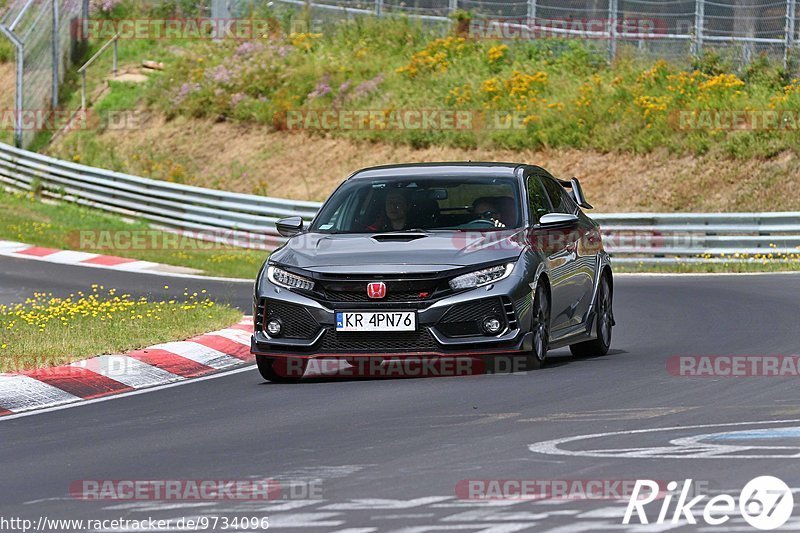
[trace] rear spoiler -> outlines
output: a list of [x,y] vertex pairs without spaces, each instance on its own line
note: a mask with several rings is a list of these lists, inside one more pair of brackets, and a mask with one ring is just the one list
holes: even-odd
[[588,209],[593,209],[593,206],[586,201],[580,182],[577,178],[573,177],[568,181],[559,179],[558,181],[564,188],[569,189],[569,193],[572,198],[581,208]]

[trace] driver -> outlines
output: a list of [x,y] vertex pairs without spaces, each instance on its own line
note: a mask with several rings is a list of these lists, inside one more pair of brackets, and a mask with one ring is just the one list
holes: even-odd
[[492,200],[488,198],[478,198],[473,203],[471,212],[478,217],[478,219],[489,221],[494,224],[495,227],[505,227],[505,224],[500,221],[500,216],[498,208]]
[[374,223],[366,228],[371,231],[379,231],[402,230],[406,228],[409,208],[409,204],[408,197],[405,191],[401,189],[391,189],[387,194],[385,198],[385,213]]

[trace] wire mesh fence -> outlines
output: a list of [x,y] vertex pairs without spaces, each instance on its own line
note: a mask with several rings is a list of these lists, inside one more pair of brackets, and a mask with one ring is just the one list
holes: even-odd
[[[655,57],[678,59],[700,55],[709,50],[718,51],[732,61],[746,64],[761,55],[783,62],[791,70],[796,70],[799,37],[797,0],[271,0],[206,0],[195,5],[197,16],[220,20],[247,17],[268,8],[308,9],[313,22],[325,23],[354,16],[407,16],[446,26],[453,23],[471,25],[469,29],[502,40],[559,38],[592,42],[591,49],[612,59],[623,49]],[[0,32],[12,44],[15,63],[15,143],[23,148],[29,146],[37,131],[35,124],[46,119],[47,110],[58,107],[59,85],[73,62],[86,31],[76,31],[76,24],[85,24],[90,19],[89,0],[10,0],[0,18]]]
[[39,129],[38,124],[48,121],[50,112],[59,105],[59,87],[76,54],[75,32],[73,26],[78,20],[87,18],[88,3],[83,0],[12,0],[0,18],[0,32],[13,44],[16,69],[14,116],[15,145],[22,147],[28,147]]
[[[501,38],[567,38],[596,41],[595,49],[614,57],[622,47],[632,51],[670,59],[696,57],[708,50],[716,50],[734,62],[745,64],[762,54],[792,66],[798,51],[798,0],[413,0],[276,0],[269,5],[309,10],[315,22],[323,23],[344,17],[367,15],[385,16],[400,15],[448,23],[454,19],[469,19],[485,30],[489,23],[500,29],[491,34]],[[241,16],[267,4],[266,0],[212,0],[212,17]]]

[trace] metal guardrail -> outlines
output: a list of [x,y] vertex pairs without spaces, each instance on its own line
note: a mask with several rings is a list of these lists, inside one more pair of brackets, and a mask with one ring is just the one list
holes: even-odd
[[312,219],[320,205],[319,203],[264,197],[209,189],[144,178],[64,161],[16,148],[0,143],[0,184],[20,190],[40,189],[43,195],[94,207],[109,212],[143,219],[167,228],[187,231],[201,237],[215,236],[226,241],[277,246],[282,240],[275,229],[275,220],[287,216],[300,216],[307,220]]
[[[180,230],[196,237],[249,246],[276,247],[283,241],[275,229],[275,221],[285,216],[300,216],[309,222],[322,204],[316,202],[291,200],[228,192],[149,179],[60,160],[0,143],[0,185],[19,190],[40,190],[43,196],[69,201],[122,215],[145,220],[167,229]],[[655,262],[674,261],[677,256],[692,261],[738,261],[788,258],[800,261],[800,212],[777,212],[773,213],[639,213],[591,214],[602,225],[605,248],[620,262]]]

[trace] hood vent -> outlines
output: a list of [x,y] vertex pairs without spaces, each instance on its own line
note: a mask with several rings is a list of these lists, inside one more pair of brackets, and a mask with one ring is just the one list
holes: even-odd
[[371,239],[381,242],[408,242],[429,236],[424,233],[401,232],[393,233],[389,233],[383,233],[372,235]]

